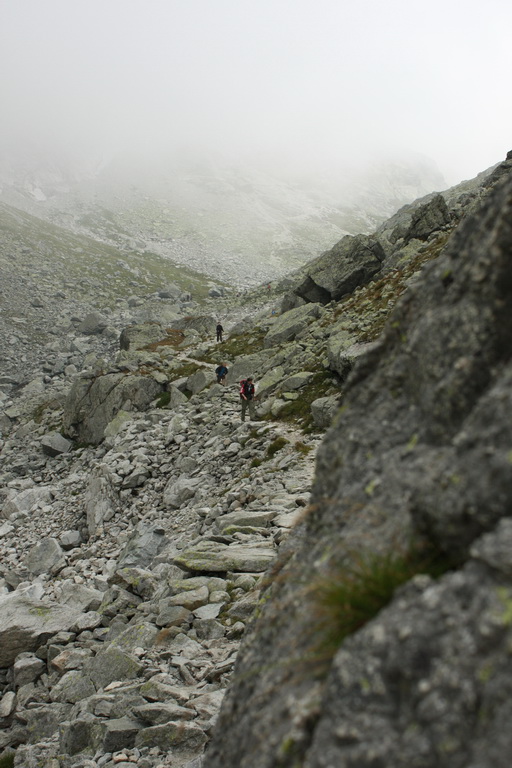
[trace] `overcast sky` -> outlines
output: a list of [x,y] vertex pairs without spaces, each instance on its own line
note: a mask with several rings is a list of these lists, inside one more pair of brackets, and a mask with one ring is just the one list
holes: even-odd
[[253,0],[0,0],[0,106],[0,142],[15,141],[79,151],[129,149],[172,151],[186,147],[220,150],[241,158],[248,156],[283,158],[292,166],[323,169],[390,152],[419,152],[435,160],[449,184],[470,177],[501,160],[512,147],[511,46],[512,2],[507,0]]

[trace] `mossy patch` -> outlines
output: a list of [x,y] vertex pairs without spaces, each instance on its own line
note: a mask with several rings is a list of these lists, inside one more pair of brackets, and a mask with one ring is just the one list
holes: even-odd
[[452,563],[434,551],[416,547],[412,547],[406,552],[395,551],[382,553],[371,552],[355,553],[348,560],[333,566],[326,575],[320,578],[311,587],[310,594],[315,616],[315,637],[313,641],[313,656],[323,663],[332,657],[343,641],[375,617],[392,599],[396,589],[419,574],[427,574],[436,579],[452,567]]
[[296,400],[289,401],[279,412],[277,416],[270,416],[274,420],[288,422],[295,422],[301,427],[304,433],[315,432],[315,427],[311,412],[311,405],[315,400],[337,391],[333,384],[335,377],[332,371],[322,370],[316,372],[308,384],[301,388],[300,395]]

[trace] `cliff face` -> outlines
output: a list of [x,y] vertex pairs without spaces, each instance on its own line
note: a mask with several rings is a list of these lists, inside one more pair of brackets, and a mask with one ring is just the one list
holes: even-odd
[[[512,745],[511,704],[512,490],[512,363],[512,178],[507,167],[490,195],[455,231],[441,255],[416,277],[398,303],[378,343],[359,359],[346,385],[341,412],[319,449],[311,506],[273,569],[253,631],[245,638],[205,763],[205,768],[296,768],[325,768],[333,766],[509,767]],[[388,602],[373,597],[387,577],[402,583]],[[441,572],[432,575],[432,562],[442,562]]]

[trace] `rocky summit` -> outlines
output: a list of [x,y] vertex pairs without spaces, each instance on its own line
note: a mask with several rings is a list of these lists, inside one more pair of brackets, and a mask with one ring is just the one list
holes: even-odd
[[[510,399],[512,156],[475,180],[402,208],[371,235],[348,236],[289,276],[246,292],[204,281],[198,273],[173,271],[159,259],[131,259],[7,207],[2,208],[0,391],[0,765],[27,768],[330,768],[334,767],[508,768],[510,762],[512,541]],[[256,381],[256,418],[241,419],[239,382],[250,375]],[[229,370],[224,383],[218,383],[215,370],[222,362]],[[225,341],[215,342],[215,326],[221,319]]]

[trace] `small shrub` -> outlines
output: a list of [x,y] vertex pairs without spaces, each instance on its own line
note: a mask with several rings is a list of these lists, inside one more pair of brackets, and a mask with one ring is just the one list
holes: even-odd
[[289,441],[282,437],[278,437],[267,447],[267,458],[270,459],[274,457],[276,453],[289,443]]
[[171,393],[166,391],[162,393],[156,402],[156,407],[159,408],[164,408],[168,406],[170,402],[171,397]]
[[362,627],[379,613],[392,599],[396,589],[407,582],[416,575],[422,573],[437,577],[449,569],[450,564],[435,553],[412,549],[407,552],[376,553],[372,552],[354,556],[351,562],[337,565],[311,588],[318,622],[316,627],[317,635],[315,654],[320,660],[327,660],[331,658],[344,640]]
[[0,756],[0,768],[13,768],[14,764],[15,752],[10,752]]

